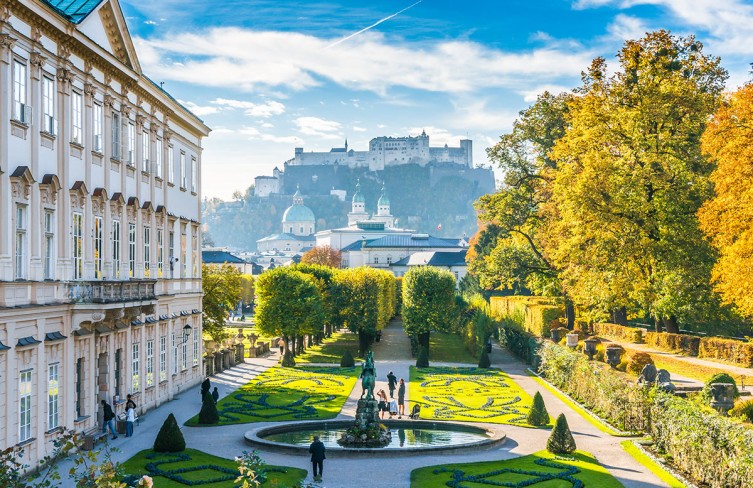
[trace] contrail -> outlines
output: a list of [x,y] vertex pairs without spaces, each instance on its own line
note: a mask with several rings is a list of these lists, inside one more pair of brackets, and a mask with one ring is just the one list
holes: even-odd
[[329,49],[363,33],[377,26],[382,23],[391,19],[410,9],[415,6],[423,2],[423,0],[418,0],[418,1],[407,7],[397,12],[382,19],[367,27],[360,30],[337,41],[327,46],[325,49]]

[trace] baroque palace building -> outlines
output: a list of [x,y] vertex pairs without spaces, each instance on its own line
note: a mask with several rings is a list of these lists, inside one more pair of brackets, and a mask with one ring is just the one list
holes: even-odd
[[140,413],[165,401],[202,380],[202,308],[200,232],[201,142],[210,129],[142,73],[118,0],[14,0],[0,2],[0,448],[24,446],[24,462],[31,464],[51,451],[54,435],[63,427],[86,433],[101,428],[100,399],[114,402],[120,413],[126,394],[133,394]]

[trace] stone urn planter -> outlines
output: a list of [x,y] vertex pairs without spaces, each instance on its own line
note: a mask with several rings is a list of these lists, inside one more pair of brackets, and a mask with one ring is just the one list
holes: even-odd
[[621,362],[621,358],[623,353],[622,347],[616,346],[608,346],[605,350],[606,357],[606,361],[612,368],[616,368],[617,365]]
[[247,337],[250,342],[251,348],[254,348],[257,340],[258,340],[258,336],[256,334],[252,333],[247,336]]
[[584,352],[589,358],[589,360],[593,360],[594,355],[597,353],[597,345],[599,342],[599,340],[593,337],[590,337],[584,340]]
[[215,341],[211,340],[204,340],[204,348],[207,353],[210,354],[214,352],[216,347],[217,347],[217,343]]
[[576,333],[568,333],[566,336],[566,345],[569,347],[574,349],[577,345],[579,340],[579,335]]
[[734,407],[734,393],[735,385],[728,383],[713,383],[710,385],[712,396],[710,403],[711,407],[720,412],[720,414],[725,415]]
[[550,332],[551,340],[556,343],[559,343],[564,336],[567,330],[567,329],[559,327],[557,327],[550,330]]

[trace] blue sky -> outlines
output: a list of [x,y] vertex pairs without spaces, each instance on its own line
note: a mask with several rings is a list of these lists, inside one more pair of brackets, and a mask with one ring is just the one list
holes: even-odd
[[646,31],[665,28],[682,35],[693,34],[705,44],[707,52],[721,57],[730,74],[730,89],[750,80],[750,64],[753,60],[753,2],[741,0],[440,0],[304,1],[254,0],[214,1],[198,0],[120,0],[144,71],[205,120],[214,131],[204,143],[203,168],[203,195],[229,198],[234,190],[245,190],[257,175],[267,174],[292,156],[296,145],[308,150],[323,150],[342,145],[345,137],[353,149],[367,149],[368,140],[379,135],[415,135],[425,129],[434,145],[456,145],[461,137],[473,138],[475,164],[488,164],[484,150],[509,128],[516,115],[545,90],[558,91],[573,89],[593,57],[603,56],[615,67],[614,56],[625,40],[641,37]]

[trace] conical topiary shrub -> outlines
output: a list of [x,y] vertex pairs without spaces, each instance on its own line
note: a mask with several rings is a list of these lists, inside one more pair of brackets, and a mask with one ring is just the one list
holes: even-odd
[[355,363],[354,359],[350,351],[346,349],[341,359],[340,364],[341,367],[352,367],[356,364]]
[[205,425],[217,424],[219,421],[219,416],[217,408],[213,398],[208,392],[202,399],[202,407],[199,413],[198,423]]
[[428,348],[424,347],[420,347],[419,352],[416,363],[416,367],[422,368],[425,367],[429,367],[429,359]]
[[484,368],[485,369],[490,367],[491,365],[490,359],[488,354],[486,350],[486,348],[483,348],[481,353],[479,357],[478,367],[480,368]]
[[527,424],[534,426],[541,426],[549,424],[549,415],[547,411],[541,394],[537,391],[534,396],[532,405],[527,418]]
[[564,414],[560,414],[557,419],[553,430],[547,442],[547,450],[552,453],[557,454],[570,454],[576,450],[576,444],[568,426],[567,421]]
[[283,357],[282,364],[281,362],[282,367],[294,367],[296,363],[295,362],[293,354],[290,350],[286,350],[284,355]]
[[183,435],[173,414],[170,413],[163,424],[155,440],[153,448],[154,452],[181,452],[185,450],[186,444]]

